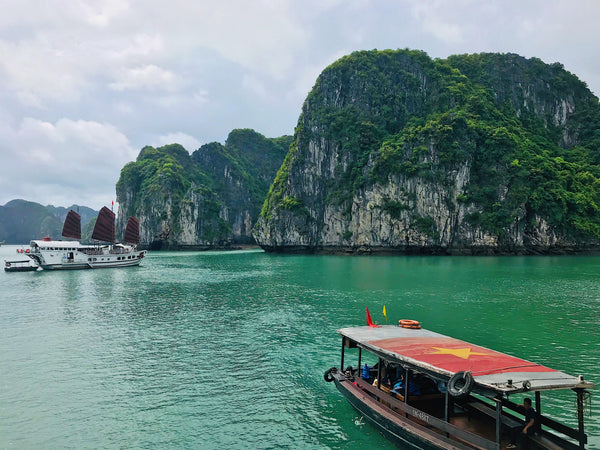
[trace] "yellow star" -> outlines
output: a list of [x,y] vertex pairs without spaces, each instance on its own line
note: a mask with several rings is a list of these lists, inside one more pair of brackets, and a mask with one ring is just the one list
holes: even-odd
[[468,359],[472,355],[488,355],[485,353],[471,352],[471,348],[457,348],[455,349],[432,347],[438,351],[431,353],[432,354],[446,354],[453,355],[459,357],[463,359]]

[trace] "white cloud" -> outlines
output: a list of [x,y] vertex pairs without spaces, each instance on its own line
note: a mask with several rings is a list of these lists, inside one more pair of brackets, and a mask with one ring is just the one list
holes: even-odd
[[133,68],[123,70],[119,77],[118,81],[109,84],[109,87],[117,91],[122,91],[130,89],[134,89],[156,91],[156,90],[173,91],[177,89],[177,76],[173,73],[152,64],[143,67]]
[[448,14],[449,7],[452,7],[452,3],[442,2],[438,0],[429,2],[418,2],[414,4],[412,12],[416,20],[420,22],[422,28],[427,32],[431,34],[438,39],[445,42],[449,42],[455,44],[460,44],[464,42],[465,38],[463,34],[464,27],[460,24],[455,22],[452,14]]
[[153,144],[154,147],[158,147],[175,143],[182,145],[189,153],[194,153],[192,152],[196,150],[203,144],[198,140],[192,136],[182,132],[175,132],[162,135],[157,138],[157,143]]
[[128,162],[135,159],[137,152],[131,148],[129,141],[117,128],[109,124],[78,120],[60,119],[55,124],[32,118],[25,118],[16,129],[9,129],[5,126],[2,132],[4,141],[0,145],[0,158],[12,171],[3,171],[0,186],[5,201],[15,198],[24,197],[26,192],[31,196],[27,199],[44,203],[51,202],[43,197],[60,199],[67,204],[72,204],[83,198],[105,197],[114,198],[115,185],[122,167]]
[[[584,0],[577,3],[558,1],[507,0],[502,2],[471,0],[405,0],[401,2],[370,0],[245,1],[241,0],[202,1],[172,0],[167,4],[158,0],[3,0],[0,24],[0,204],[18,196],[44,203],[59,195],[70,198],[66,204],[112,195],[123,164],[134,159],[143,145],[161,145],[178,142],[191,152],[203,142],[224,141],[232,128],[251,127],[270,137],[293,133],[303,101],[322,70],[343,55],[361,49],[421,48],[434,57],[486,51],[512,52],[561,63],[600,93],[600,60],[594,57],[600,32],[595,20],[600,14],[600,2]],[[35,170],[37,175],[22,183],[24,171]]]
[[96,0],[93,2],[81,2],[80,4],[84,13],[84,18],[90,25],[101,27],[106,27],[115,19],[121,16],[129,10],[129,5],[126,1],[120,0]]

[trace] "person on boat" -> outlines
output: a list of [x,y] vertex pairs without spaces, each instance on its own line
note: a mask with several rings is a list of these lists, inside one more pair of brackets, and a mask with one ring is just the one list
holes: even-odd
[[[405,393],[405,387],[404,374],[402,374],[399,380],[395,383],[393,387],[392,392],[397,394],[404,395]],[[411,380],[408,387],[409,395],[421,395],[421,390],[419,385]]]
[[519,429],[515,430],[511,437],[511,441],[507,448],[515,448],[517,447],[516,443],[519,442],[521,448],[526,448],[527,441],[526,436],[534,434],[537,428],[537,415],[536,411],[532,406],[532,402],[531,398],[525,398],[523,402],[525,421],[525,425]]

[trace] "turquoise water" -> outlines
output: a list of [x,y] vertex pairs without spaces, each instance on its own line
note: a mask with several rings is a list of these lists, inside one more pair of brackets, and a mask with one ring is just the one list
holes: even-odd
[[[335,332],[336,328],[365,324],[365,307],[369,308],[374,320],[385,324],[382,308],[385,304],[390,323],[402,318],[418,319],[426,328],[529,359],[600,383],[600,258],[592,257],[401,257],[275,256],[256,251],[231,252],[150,253],[139,268],[0,274],[0,448],[284,448],[345,449],[392,448],[388,441],[362,421],[331,384],[323,381],[324,370],[339,365],[341,340]],[[573,394],[566,392],[554,399],[542,396],[544,411],[573,424]],[[591,448],[600,449],[600,413],[595,389],[592,401],[592,417],[585,419]],[[0,247],[0,259],[16,257],[14,245]]]

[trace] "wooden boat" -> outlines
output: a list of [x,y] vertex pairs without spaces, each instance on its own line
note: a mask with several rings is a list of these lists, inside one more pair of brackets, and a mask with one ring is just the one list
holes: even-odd
[[[505,449],[511,440],[511,432],[515,437],[520,433],[524,424],[524,408],[508,399],[513,394],[532,393],[535,399],[537,432],[530,436],[522,435],[531,448],[552,449],[584,449],[588,439],[584,431],[584,405],[594,384],[587,381],[581,376],[577,377],[511,356],[420,328],[419,324],[406,320],[404,326],[366,326],[340,329],[342,344],[340,369],[333,367],[325,373],[325,381],[334,381],[337,388],[356,410],[376,428],[402,448],[423,449]],[[573,428],[542,414],[542,391],[545,395],[557,390],[572,390],[575,394],[577,408],[573,415],[573,422],[579,425]],[[347,352],[354,353],[356,365],[341,369],[348,360]],[[404,387],[394,389],[394,380],[400,374]],[[369,359],[377,361],[372,368],[361,366]]]
[[133,217],[129,217],[125,231],[124,244],[115,243],[115,214],[104,206],[98,215],[92,235],[92,239],[96,240],[96,244],[88,245],[80,244],[81,234],[80,215],[70,209],[68,213],[63,228],[62,236],[67,238],[78,239],[66,241],[47,238],[30,241],[30,249],[26,250],[27,256],[34,260],[36,264],[46,270],[87,269],[136,266],[140,264],[147,251],[136,249],[139,241],[139,221]]
[[5,259],[5,265],[4,270],[7,272],[23,272],[36,271],[39,267],[31,264],[31,260],[27,260],[7,261]]

